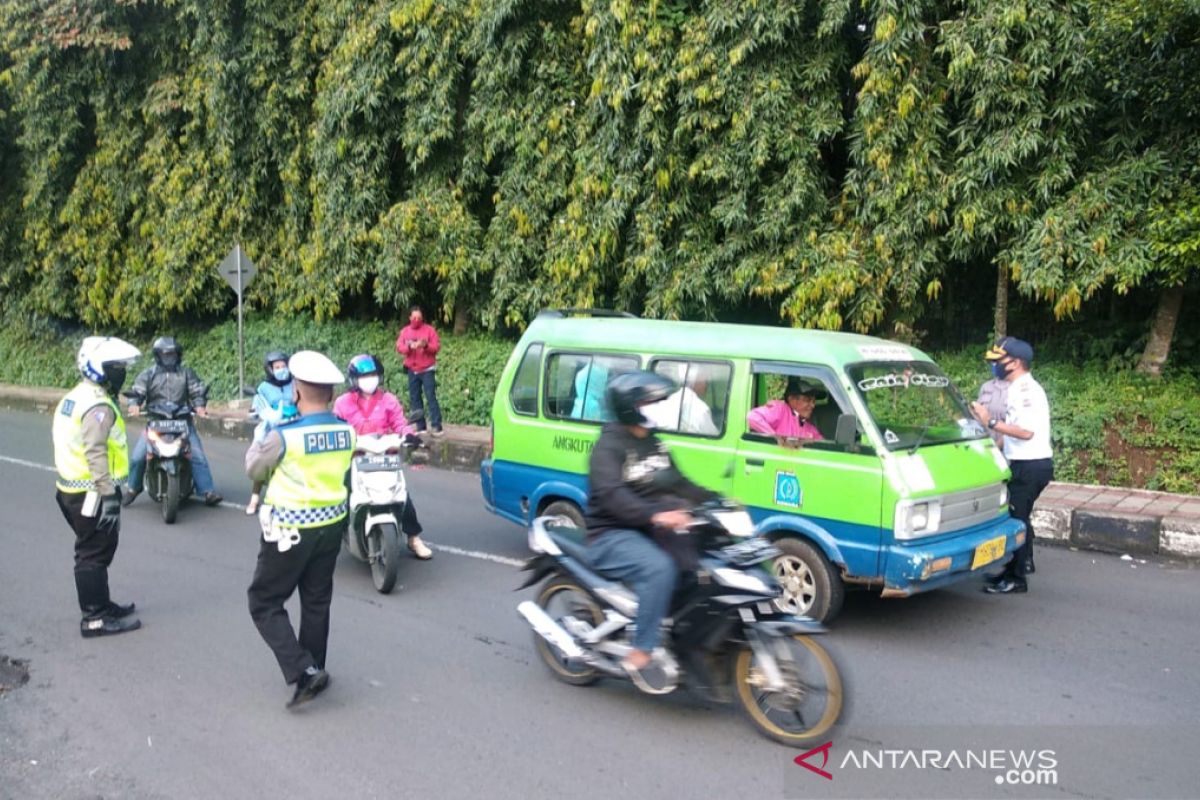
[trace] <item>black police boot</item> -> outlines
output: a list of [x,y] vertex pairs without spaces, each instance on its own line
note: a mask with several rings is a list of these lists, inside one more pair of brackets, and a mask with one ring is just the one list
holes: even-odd
[[296,689],[292,699],[287,703],[287,707],[293,708],[313,699],[327,688],[331,679],[328,673],[315,666],[309,666],[297,681]]
[[1008,577],[996,583],[984,587],[985,593],[994,594],[1024,593],[1028,591],[1027,581],[1022,577]]
[[110,595],[107,569],[98,569],[94,571],[95,592],[94,603],[105,608],[105,615],[117,618],[126,618],[135,611],[135,603],[119,604],[112,601]]

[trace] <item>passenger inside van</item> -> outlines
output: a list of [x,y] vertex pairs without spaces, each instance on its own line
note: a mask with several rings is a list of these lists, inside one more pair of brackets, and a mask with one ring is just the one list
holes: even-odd
[[674,382],[679,388],[662,401],[644,406],[642,410],[643,416],[657,425],[660,430],[669,432],[692,433],[707,436],[716,436],[721,432],[714,420],[710,407],[702,398],[708,389],[709,375],[704,365],[690,365],[686,362],[663,361],[655,365],[655,371]]
[[789,377],[782,400],[772,400],[764,405],[752,409],[747,416],[747,424],[752,432],[774,436],[779,444],[786,447],[800,447],[805,440],[820,440],[825,437],[811,420],[818,401],[826,400],[829,394],[818,384],[796,377]]

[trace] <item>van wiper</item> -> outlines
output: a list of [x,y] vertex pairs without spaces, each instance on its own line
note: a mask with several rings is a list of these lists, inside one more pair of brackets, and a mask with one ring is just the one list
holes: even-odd
[[909,455],[915,454],[923,442],[931,426],[927,425],[928,426],[922,426],[920,433],[915,443],[909,451]]

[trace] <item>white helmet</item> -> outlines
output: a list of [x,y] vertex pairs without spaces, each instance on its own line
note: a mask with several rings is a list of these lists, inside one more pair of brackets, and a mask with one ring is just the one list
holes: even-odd
[[327,357],[319,352],[308,350],[304,350],[293,354],[287,363],[292,376],[296,379],[307,383],[321,385],[336,385],[344,383],[344,376],[338,367]]
[[96,383],[104,383],[109,376],[106,373],[106,365],[110,364],[126,366],[136,360],[142,354],[134,345],[115,337],[89,336],[84,339],[77,355],[77,367],[84,377]]

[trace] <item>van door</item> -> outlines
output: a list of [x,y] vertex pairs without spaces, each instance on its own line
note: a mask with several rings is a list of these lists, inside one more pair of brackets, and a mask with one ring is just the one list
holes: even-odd
[[828,556],[840,552],[849,576],[872,580],[882,575],[882,513],[883,475],[881,462],[860,432],[859,445],[848,448],[833,442],[838,414],[850,412],[852,406],[830,372],[824,368],[775,363],[753,364],[749,408],[753,409],[769,407],[770,416],[784,433],[797,427],[786,418],[794,413],[784,395],[790,379],[801,378],[819,393],[805,425],[798,426],[805,437],[815,435],[809,426],[815,426],[821,438],[799,438],[781,443],[776,434],[753,430],[746,419],[729,421],[741,430],[733,471],[733,496],[750,508],[757,522],[774,515],[797,515],[811,522],[821,532],[810,535]]

